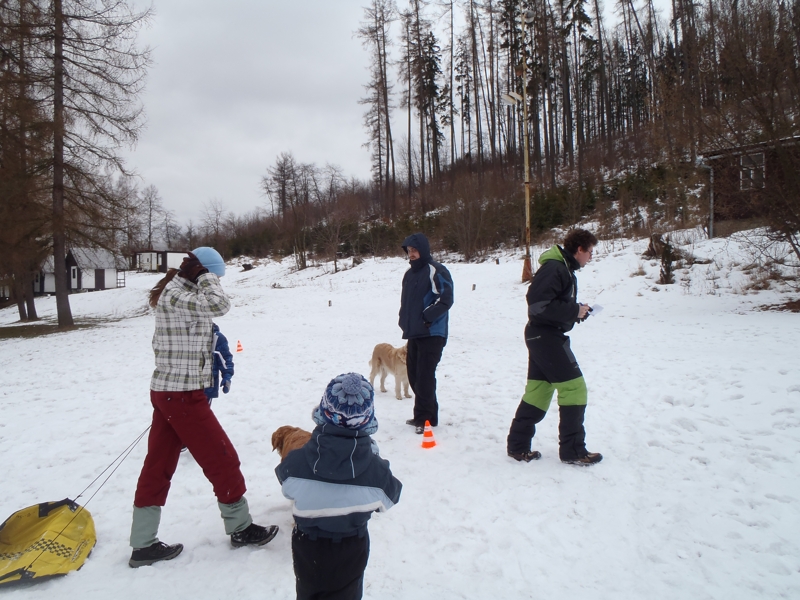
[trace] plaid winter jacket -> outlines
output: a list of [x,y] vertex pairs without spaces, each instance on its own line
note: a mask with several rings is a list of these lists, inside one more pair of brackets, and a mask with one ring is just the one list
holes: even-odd
[[212,329],[212,319],[226,314],[230,308],[230,301],[221,286],[218,276],[212,273],[206,273],[198,276],[197,285],[178,275],[167,284],[157,303],[155,331],[152,342],[155,358],[156,367],[151,380],[151,389],[155,391],[188,391],[202,389],[211,385],[213,360],[212,349],[213,334]]

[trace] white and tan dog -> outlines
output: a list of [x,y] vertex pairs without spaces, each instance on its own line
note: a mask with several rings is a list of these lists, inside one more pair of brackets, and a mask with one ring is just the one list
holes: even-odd
[[380,343],[375,346],[370,364],[371,368],[370,378],[370,384],[374,386],[374,380],[379,371],[381,375],[380,382],[380,392],[386,392],[385,385],[385,380],[388,373],[393,374],[395,381],[395,395],[398,400],[402,399],[401,392],[401,384],[403,385],[405,398],[410,398],[409,389],[409,383],[406,364],[407,360],[407,345],[397,348],[387,343]]

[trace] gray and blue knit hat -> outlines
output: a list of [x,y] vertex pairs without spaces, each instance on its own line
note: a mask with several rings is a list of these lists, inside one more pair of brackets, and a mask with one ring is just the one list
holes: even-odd
[[338,427],[362,431],[367,435],[373,435],[378,430],[378,423],[374,413],[374,390],[368,381],[361,375],[357,373],[349,373],[339,375],[330,381],[321,399],[320,404],[314,411],[312,415],[314,422],[320,425],[332,424]]

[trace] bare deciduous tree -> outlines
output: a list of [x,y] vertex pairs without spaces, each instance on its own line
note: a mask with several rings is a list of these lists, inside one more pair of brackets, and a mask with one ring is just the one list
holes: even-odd
[[205,234],[211,245],[216,248],[220,247],[221,240],[227,212],[222,201],[215,198],[203,204],[202,221]]
[[[51,105],[53,128],[52,155],[53,248],[55,263],[56,299],[59,327],[71,326],[73,322],[68,296],[68,286],[65,260],[69,210],[90,210],[109,198],[103,196],[97,177],[102,167],[124,170],[118,152],[122,145],[135,141],[143,123],[142,109],[138,102],[149,60],[149,50],[137,48],[136,41],[138,32],[151,16],[150,9],[136,11],[124,0],[52,0],[51,4],[39,9],[33,29],[37,43],[37,84],[45,101]],[[28,0],[35,5],[39,0]]]

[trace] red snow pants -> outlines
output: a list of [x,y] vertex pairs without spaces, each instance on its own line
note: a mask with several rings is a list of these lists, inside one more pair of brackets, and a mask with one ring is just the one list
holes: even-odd
[[134,502],[137,507],[165,505],[172,478],[177,466],[182,447],[186,446],[212,485],[218,501],[224,504],[235,503],[245,494],[246,488],[237,452],[212,411],[204,391],[200,390],[177,392],[151,391],[151,402],[154,408],[153,419],[148,441],[148,450],[138,482]]

